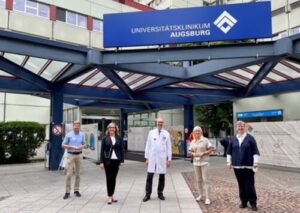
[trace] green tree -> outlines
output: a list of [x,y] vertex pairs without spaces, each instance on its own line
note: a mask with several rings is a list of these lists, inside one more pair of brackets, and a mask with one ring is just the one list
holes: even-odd
[[232,103],[230,102],[225,102],[227,103],[223,103],[214,105],[202,105],[198,106],[195,108],[196,116],[197,121],[201,123],[201,125],[206,132],[210,131],[213,135],[214,137],[218,137],[221,130],[225,131],[229,131],[232,128],[233,124],[232,125],[233,119],[233,112]]

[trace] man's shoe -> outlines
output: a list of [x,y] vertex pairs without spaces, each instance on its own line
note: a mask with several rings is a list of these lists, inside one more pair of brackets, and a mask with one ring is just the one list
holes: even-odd
[[76,197],[81,197],[81,195],[79,191],[75,191],[74,193]]
[[159,194],[158,197],[160,200],[165,200],[165,198],[163,194]]
[[253,211],[258,211],[258,209],[256,205],[252,205],[251,208]]
[[205,202],[206,205],[209,205],[211,203],[210,199],[206,199]]
[[149,195],[145,195],[144,199],[143,197],[143,202],[148,202],[146,201],[150,200],[150,196]]
[[246,208],[247,206],[247,204],[243,203],[242,202],[239,206],[239,208]]
[[70,195],[70,193],[65,193],[64,197],[62,198],[64,199],[68,199]]

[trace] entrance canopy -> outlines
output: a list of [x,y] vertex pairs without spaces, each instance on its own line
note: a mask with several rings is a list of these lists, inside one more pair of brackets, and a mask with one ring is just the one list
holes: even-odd
[[[300,34],[275,41],[216,45],[206,45],[190,47],[171,47],[147,49],[123,50],[99,50],[35,37],[1,30],[0,35],[0,89],[7,92],[26,93],[43,97],[48,97],[58,91],[64,94],[64,102],[80,106],[91,106],[113,108],[121,108],[126,112],[135,112],[149,110],[155,110],[175,108],[185,105],[205,104],[221,102],[241,98],[281,93],[300,90]],[[192,65],[190,61],[200,61],[197,65]]]

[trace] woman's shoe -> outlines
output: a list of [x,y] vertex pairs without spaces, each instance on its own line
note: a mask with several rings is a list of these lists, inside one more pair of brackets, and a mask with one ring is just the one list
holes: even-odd
[[202,201],[203,199],[203,197],[202,196],[198,196],[196,199],[196,201]]
[[114,199],[112,199],[112,202],[118,202],[118,200]]
[[208,205],[212,202],[208,199],[206,199],[205,202],[206,205]]
[[112,204],[113,200],[114,199],[108,199],[107,204],[110,205]]

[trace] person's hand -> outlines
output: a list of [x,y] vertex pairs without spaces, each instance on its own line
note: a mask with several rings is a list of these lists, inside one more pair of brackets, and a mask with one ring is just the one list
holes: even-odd
[[121,168],[124,164],[122,161],[120,164],[120,166]]
[[166,163],[168,168],[169,166],[170,168],[171,162],[171,161],[167,161]]
[[100,168],[103,169],[104,169],[104,163],[100,163]]
[[148,159],[146,159],[145,162],[146,165],[148,165]]
[[232,167],[232,165],[229,161],[227,164],[228,169],[231,169]]

